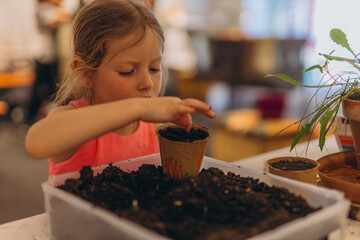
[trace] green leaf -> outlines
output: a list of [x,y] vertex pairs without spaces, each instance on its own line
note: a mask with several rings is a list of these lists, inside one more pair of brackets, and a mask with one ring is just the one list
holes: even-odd
[[[301,128],[300,132],[297,133],[292,143],[290,150],[291,151],[303,136],[305,133],[309,131],[312,126],[315,126],[317,121],[323,114],[328,109],[335,103],[339,100],[336,100],[341,97],[339,96],[331,101],[325,105],[322,106],[317,110],[315,115],[313,115],[312,119],[304,126]],[[334,108],[336,109],[339,107],[340,103]],[[325,113],[324,115],[326,115]],[[325,121],[324,119],[323,121]]]
[[346,37],[346,35],[342,30],[335,28],[330,31],[330,36],[333,41],[334,42],[339,45],[345,48],[351,52],[355,57],[356,55],[351,48]]
[[294,150],[293,149],[296,145],[306,132],[310,130],[310,128],[312,125],[312,123],[307,123],[306,125],[301,128],[300,132],[298,132],[295,136],[291,145],[290,151]]
[[330,61],[343,61],[347,62],[357,69],[358,70],[360,71],[360,67],[356,64],[359,62],[348,58],[347,58],[335,56],[332,56],[325,54],[320,53],[318,54],[324,57]]
[[326,137],[326,130],[329,122],[331,118],[337,111],[339,107],[339,105],[338,105],[333,109],[327,110],[327,112],[323,115],[319,121],[321,126],[320,131],[319,146],[322,152],[325,143]]
[[350,59],[336,56],[333,56],[326,54],[319,53],[319,55],[320,55],[331,61],[344,61],[348,62],[349,61],[353,61],[351,60]]
[[264,72],[263,77],[275,77],[280,79],[284,81],[293,85],[298,86],[309,88],[316,88],[329,87],[333,85],[327,85],[315,86],[305,85],[298,82],[292,78],[287,75],[282,73],[276,74],[271,74],[265,73]]
[[319,65],[315,65],[313,66],[312,66],[306,69],[304,72],[307,72],[315,69],[319,69],[320,72],[323,73],[323,67]]

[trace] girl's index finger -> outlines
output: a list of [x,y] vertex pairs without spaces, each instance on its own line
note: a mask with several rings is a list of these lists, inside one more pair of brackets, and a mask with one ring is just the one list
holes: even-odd
[[212,110],[210,106],[210,109],[206,112],[204,114],[211,118],[215,118],[216,116],[216,115]]
[[207,110],[199,109],[196,110],[201,113],[202,113],[210,118],[215,118],[216,114],[212,111],[211,105],[210,107],[209,105]]
[[204,114],[209,117],[212,118],[214,118],[216,116],[214,112],[212,110],[211,106],[210,106],[204,102],[196,99],[186,99],[184,100],[183,100],[185,104],[190,106],[194,108],[197,111]]

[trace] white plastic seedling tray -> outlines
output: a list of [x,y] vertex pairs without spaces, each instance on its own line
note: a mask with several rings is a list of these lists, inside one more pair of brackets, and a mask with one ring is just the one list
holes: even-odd
[[[49,231],[53,239],[142,239],[140,240],[149,239],[158,240],[167,238],[156,233],[139,225],[119,217],[112,213],[100,207],[96,207],[89,202],[55,187],[64,183],[67,178],[77,178],[80,176],[79,171],[65,174],[52,177],[47,181],[42,184],[45,200],[45,209],[47,214]],[[208,157],[204,157],[202,168],[216,167],[226,172],[232,172],[243,177],[252,177],[270,185],[287,188],[290,192],[300,195],[306,199],[311,206],[323,208],[306,216],[284,224],[272,230],[264,232],[251,238],[258,240],[284,239],[301,240],[305,239],[310,240],[312,239],[317,240],[327,236],[330,233],[336,230],[342,230],[345,225],[350,205],[350,201],[346,200],[342,192],[328,189],[288,179],[257,170],[241,167],[237,165],[221,161]],[[139,158],[113,163],[118,166],[123,170],[137,170],[143,163],[153,164],[157,166],[161,164],[159,153]],[[108,165],[105,165],[93,168],[95,174],[105,169]]]

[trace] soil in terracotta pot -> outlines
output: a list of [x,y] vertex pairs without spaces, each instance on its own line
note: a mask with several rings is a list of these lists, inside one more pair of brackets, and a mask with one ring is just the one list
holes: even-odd
[[209,135],[209,133],[201,129],[198,129],[192,128],[188,134],[185,129],[181,128],[168,126],[166,129],[159,130],[159,134],[169,140],[175,141],[186,142],[192,142],[197,140],[201,140],[207,138]]
[[354,91],[349,98],[349,99],[356,100],[360,101],[360,89],[358,89]]
[[293,161],[282,160],[280,161],[269,164],[273,167],[281,170],[288,171],[295,171],[311,169],[317,166],[314,163],[302,161],[297,160]]
[[183,180],[175,180],[164,174],[161,166],[157,167],[149,164],[142,165],[138,171],[126,172],[111,164],[101,173],[94,177],[91,167],[84,167],[81,171],[81,177],[77,179],[69,179],[59,188],[72,193],[95,204],[111,211],[118,215],[129,219],[168,237],[175,239],[244,239],[275,227],[292,220],[306,215],[317,210],[309,205],[302,197],[292,194],[285,188],[272,187],[256,179],[241,177],[233,173],[224,174],[221,170],[215,168],[203,169],[197,178],[190,177]]

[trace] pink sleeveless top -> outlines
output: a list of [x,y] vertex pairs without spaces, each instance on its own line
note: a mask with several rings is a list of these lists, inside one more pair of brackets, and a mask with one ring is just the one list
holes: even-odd
[[[122,136],[111,132],[101,136],[82,145],[80,149],[71,157],[66,161],[56,164],[48,160],[49,164],[50,176],[80,170],[84,166],[89,165],[92,167],[128,159],[134,158],[159,152],[159,146],[155,130],[153,125],[154,124],[140,121],[136,132],[128,136]],[[84,104],[80,104],[79,101],[73,101],[69,103],[77,108],[89,106],[87,102]]]

